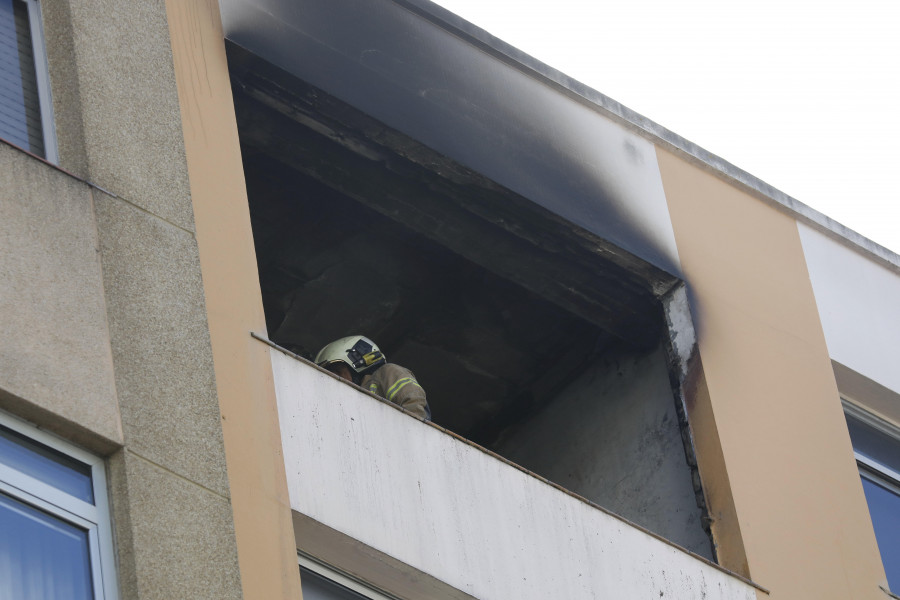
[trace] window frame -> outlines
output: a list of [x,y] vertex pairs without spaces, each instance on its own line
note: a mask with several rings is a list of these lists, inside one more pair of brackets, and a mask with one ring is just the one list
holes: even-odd
[[42,12],[39,0],[23,0],[27,5],[35,72],[36,83],[38,91],[45,159],[49,162],[57,164],[59,160],[56,136],[49,72],[49,66],[46,49],[46,39],[44,34]]
[[[860,478],[867,480],[881,487],[900,498],[900,473],[888,466],[859,452],[854,447],[853,452]],[[841,396],[841,402],[846,419],[853,419],[866,426],[890,438],[900,446],[900,428]],[[875,524],[869,517],[874,529]]]
[[[841,401],[845,415],[881,433],[891,438],[900,446],[900,428],[890,423],[852,402],[842,396]],[[883,478],[890,484],[894,491],[900,495],[900,473],[876,460],[863,455],[854,449],[854,455],[859,466],[861,474],[870,474],[869,478],[876,482],[875,476]]]
[[107,495],[105,464],[103,459],[78,448],[53,435],[0,411],[0,424],[30,440],[48,447],[89,466],[94,496],[94,504],[82,500],[7,465],[0,463],[0,491],[13,499],[41,510],[53,517],[83,529],[87,532],[92,581],[95,600],[118,600],[118,590],[110,511]]
[[377,589],[361,580],[335,568],[299,550],[297,554],[298,565],[301,570],[301,581],[303,569],[309,571],[317,575],[366,598],[373,600],[402,600],[386,591]]
[[37,108],[40,115],[41,133],[44,149],[43,156],[44,160],[58,165],[59,159],[49,71],[49,66],[46,48],[46,39],[44,34],[41,4],[41,0],[13,0],[13,2],[22,2],[26,8],[38,102]]
[[900,496],[900,473],[899,473],[880,463],[862,455],[854,450],[854,455],[858,464],[860,475],[865,478],[884,487],[898,496]]

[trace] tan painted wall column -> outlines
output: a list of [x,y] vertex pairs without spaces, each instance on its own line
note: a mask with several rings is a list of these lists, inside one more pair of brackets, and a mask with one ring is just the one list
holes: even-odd
[[300,599],[299,573],[277,419],[277,408],[267,347],[251,339],[249,331],[266,332],[242,166],[218,4],[213,0],[166,0],[184,135],[189,177],[221,413],[243,592],[245,599]]
[[[669,152],[659,150],[658,157],[678,249],[689,290],[713,418],[718,434],[751,578],[781,599],[882,599],[886,596],[877,588],[885,579],[853,456],[795,220]],[[724,473],[701,473],[707,483],[711,477],[724,477]]]

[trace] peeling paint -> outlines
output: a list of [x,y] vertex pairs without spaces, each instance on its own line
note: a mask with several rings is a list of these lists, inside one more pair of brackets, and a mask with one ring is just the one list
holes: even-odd
[[689,360],[695,349],[697,341],[685,285],[681,284],[673,288],[663,299],[663,306],[674,356],[677,360],[677,366],[680,380],[684,380],[687,375]]

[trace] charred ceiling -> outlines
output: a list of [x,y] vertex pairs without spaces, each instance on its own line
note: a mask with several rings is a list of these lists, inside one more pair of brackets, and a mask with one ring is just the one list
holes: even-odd
[[557,389],[598,356],[620,346],[644,351],[658,345],[664,330],[658,298],[677,282],[674,277],[569,223],[562,218],[231,45],[229,55],[269,337],[307,357],[333,338],[354,333],[369,335],[381,345],[391,360],[412,368],[427,389],[437,423],[488,445],[502,430],[550,400]]

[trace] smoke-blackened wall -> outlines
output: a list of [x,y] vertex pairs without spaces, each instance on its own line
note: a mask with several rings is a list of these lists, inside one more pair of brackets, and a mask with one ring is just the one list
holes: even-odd
[[609,351],[559,393],[546,408],[507,436],[495,449],[498,453],[605,508],[630,520],[702,556],[711,558],[710,541],[702,526],[700,509],[696,503],[668,373],[665,352],[659,349],[645,354],[619,348]]

